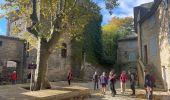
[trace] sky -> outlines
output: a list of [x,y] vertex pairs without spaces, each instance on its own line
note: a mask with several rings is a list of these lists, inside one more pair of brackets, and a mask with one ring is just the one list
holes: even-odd
[[[94,0],[101,8],[101,13],[103,16],[103,18],[102,25],[106,25],[109,21],[110,19],[111,21],[111,18],[116,16],[117,17],[122,17],[120,18],[127,17],[131,17],[129,16],[133,17],[133,7],[138,6],[141,4],[151,2],[154,0],[119,0],[119,4],[120,4],[117,8],[113,9],[113,13],[111,16],[109,13],[105,8],[105,3],[104,5],[103,0]],[[7,24],[7,20],[4,18],[2,19],[0,19],[0,35],[6,35],[7,27],[6,28]],[[0,0],[1,3],[4,0]],[[0,13],[2,12],[0,9]]]

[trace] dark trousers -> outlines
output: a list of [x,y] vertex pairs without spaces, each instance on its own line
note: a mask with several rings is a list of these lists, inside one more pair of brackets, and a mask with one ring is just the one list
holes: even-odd
[[98,89],[98,81],[94,81],[94,90]]
[[16,80],[12,80],[12,84],[15,85],[16,84]]
[[71,85],[71,80],[68,79],[68,84]]
[[116,90],[114,84],[115,83],[110,83],[110,89],[113,95],[116,95]]
[[131,86],[132,94],[135,95],[135,83],[131,83]]

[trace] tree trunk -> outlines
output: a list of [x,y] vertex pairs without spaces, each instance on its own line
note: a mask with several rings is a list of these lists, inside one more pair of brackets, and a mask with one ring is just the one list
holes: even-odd
[[40,38],[39,39],[39,46],[37,50],[37,68],[35,72],[35,86],[34,90],[38,90],[42,89],[51,88],[50,84],[47,77],[48,67],[48,59],[50,55],[50,54],[47,49],[47,42],[43,40]]

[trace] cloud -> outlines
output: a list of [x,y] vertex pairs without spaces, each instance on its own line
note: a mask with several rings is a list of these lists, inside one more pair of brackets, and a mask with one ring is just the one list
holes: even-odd
[[110,19],[111,21],[111,18],[115,16],[118,17],[122,17],[120,18],[125,17],[132,16],[133,18],[133,7],[138,6],[144,3],[152,2],[154,0],[119,0],[120,5],[114,9],[113,10],[113,15],[110,15],[106,9],[105,8],[104,2],[100,0],[97,2],[98,4],[102,9],[101,8],[101,13],[103,16],[103,20],[102,25],[107,24]]

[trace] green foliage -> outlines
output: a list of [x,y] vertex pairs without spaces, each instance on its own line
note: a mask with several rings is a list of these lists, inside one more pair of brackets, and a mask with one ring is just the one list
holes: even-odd
[[110,66],[115,64],[117,59],[117,43],[118,39],[124,38],[130,34],[132,33],[133,27],[133,19],[129,17],[125,18],[119,18],[113,17],[112,19],[107,25],[103,26],[102,31],[103,29],[103,36],[102,34],[103,40],[103,50],[104,54],[103,56],[105,64],[106,65]]
[[84,33],[83,44],[83,52],[87,53],[86,54],[86,60],[91,63],[96,64],[100,63],[101,62],[102,52],[102,47],[101,32],[101,24],[102,18],[100,14],[99,13],[93,17],[87,25],[86,24],[85,31],[82,33]]

